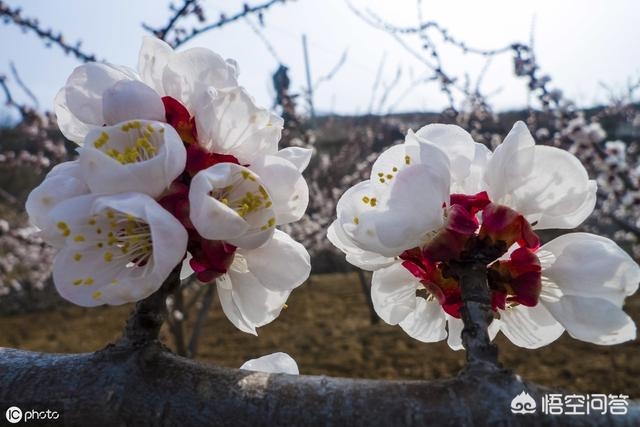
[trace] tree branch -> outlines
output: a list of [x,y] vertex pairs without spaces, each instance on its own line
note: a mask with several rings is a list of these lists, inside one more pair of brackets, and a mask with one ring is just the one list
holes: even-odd
[[4,16],[6,20],[12,22],[25,30],[31,30],[39,37],[45,41],[48,48],[51,44],[59,46],[66,54],[72,54],[78,59],[84,62],[89,62],[96,61],[96,56],[85,52],[81,50],[81,42],[78,42],[74,45],[68,44],[61,33],[54,33],[52,29],[43,29],[37,19],[22,17],[20,8],[11,9],[8,5],[0,0],[0,16]]
[[[194,425],[242,426],[286,425],[359,426],[419,426],[432,424],[452,426],[488,425],[535,426],[585,426],[636,425],[640,420],[640,408],[631,401],[626,416],[604,415],[578,416],[544,415],[539,408],[543,395],[554,391],[524,381],[509,372],[500,371],[461,375],[453,379],[430,381],[388,381],[271,374],[224,368],[196,362],[172,354],[157,343],[150,342],[138,349],[111,347],[96,353],[69,355],[37,353],[10,349],[0,349],[0,403],[25,409],[36,401],[62,412],[63,424],[71,426],[156,425],[171,426]],[[510,409],[511,399],[525,390],[539,404],[535,414],[513,414]]]
[[176,48],[184,44],[198,35],[203,33],[223,26],[249,15],[256,13],[260,13],[268,9],[276,3],[283,3],[287,0],[270,0],[262,4],[255,6],[244,5],[243,10],[229,17],[221,16],[219,20],[215,22],[200,28],[193,28],[190,33],[183,37],[176,37],[175,41],[172,43],[174,48]]
[[166,304],[166,299],[180,284],[180,264],[170,273],[169,276],[157,291],[143,300],[139,301],[129,318],[122,336],[118,344],[123,344],[127,345],[136,344],[142,344],[157,340],[160,329],[165,320],[167,315]]
[[452,267],[459,280],[462,296],[463,305],[460,310],[461,316],[464,323],[464,328],[462,332],[462,342],[465,348],[468,369],[495,370],[499,368],[497,347],[492,343],[488,333],[488,328],[493,319],[491,304],[491,299],[487,283],[487,262],[480,260],[466,262],[452,263]]

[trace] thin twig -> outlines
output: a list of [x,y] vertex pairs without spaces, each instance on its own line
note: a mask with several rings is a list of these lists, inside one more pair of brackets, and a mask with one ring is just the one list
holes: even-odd
[[22,80],[13,62],[10,62],[10,69],[14,79],[18,85],[25,93],[31,100],[35,109],[39,109],[40,104],[37,98],[33,93]]
[[174,48],[182,45],[189,41],[200,34],[223,26],[247,16],[255,13],[259,13],[268,9],[276,3],[285,3],[286,0],[270,0],[262,4],[252,7],[245,4],[242,11],[235,14],[229,17],[221,16],[219,20],[213,23],[204,26],[200,28],[193,28],[190,33],[183,37],[182,38],[176,37],[176,39],[172,44]]
[[8,5],[0,0],[0,16],[4,16],[7,19],[23,29],[32,31],[42,39],[45,40],[46,46],[55,45],[61,48],[67,54],[72,54],[78,59],[84,62],[96,61],[96,55],[88,53],[81,50],[81,42],[79,41],[74,45],[67,43],[60,32],[54,33],[53,29],[43,29],[37,19],[22,17],[20,8],[11,9]]
[[316,81],[313,85],[314,91],[322,84],[327,82],[334,78],[335,76],[345,64],[348,56],[348,49],[345,49],[337,62],[328,73],[320,77]]

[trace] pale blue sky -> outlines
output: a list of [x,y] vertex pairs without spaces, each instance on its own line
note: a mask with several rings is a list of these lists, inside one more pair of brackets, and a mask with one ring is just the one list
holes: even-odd
[[[554,84],[582,106],[588,106],[603,100],[605,95],[598,82],[604,82],[621,90],[628,78],[640,78],[640,3],[633,0],[551,0],[525,1],[503,0],[468,1],[441,1],[423,0],[423,13],[426,19],[438,21],[456,37],[478,48],[499,47],[515,41],[527,41],[534,15],[536,52],[543,70],[553,76]],[[308,35],[314,80],[330,70],[346,48],[349,52],[347,62],[333,80],[320,87],[314,99],[318,110],[342,113],[368,112],[373,84],[381,57],[387,52],[382,81],[391,82],[399,66],[403,68],[403,76],[396,90],[390,94],[387,106],[394,103],[397,111],[437,110],[445,106],[445,99],[435,85],[410,88],[411,74],[417,79],[426,69],[385,33],[366,25],[350,11],[343,0],[296,0],[274,7],[265,14],[266,27],[263,31],[284,63],[290,67],[294,90],[304,86],[303,58],[300,38],[303,33]],[[121,0],[99,1],[77,0],[7,0],[11,6],[20,5],[25,15],[38,17],[46,26],[61,30],[69,41],[81,39],[86,49],[111,62],[135,67],[141,38],[144,33],[139,23],[164,24],[168,16],[167,2],[162,0]],[[31,33],[24,34],[13,25],[0,25],[0,73],[9,74],[9,61],[14,61],[23,79],[40,99],[42,108],[51,108],[53,97],[78,62],[56,48],[46,49],[41,40]],[[186,46],[204,46],[239,61],[241,72],[240,80],[262,105],[270,106],[272,101],[271,74],[278,64],[246,23],[242,21],[197,37]],[[498,109],[524,107],[527,99],[524,81],[513,79],[511,57],[507,55],[493,61],[484,83],[485,91],[501,90],[491,99]],[[352,0],[356,5],[367,7],[398,25],[416,25],[416,0]],[[469,72],[473,77],[483,65],[481,61],[445,48],[442,52],[445,66],[459,75]],[[204,5],[211,18],[222,12],[233,14],[242,7],[242,0],[205,1]],[[246,0],[252,5],[264,0]]]

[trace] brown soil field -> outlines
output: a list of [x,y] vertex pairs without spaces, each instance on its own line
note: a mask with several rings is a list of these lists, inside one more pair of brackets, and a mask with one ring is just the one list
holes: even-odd
[[[202,335],[198,359],[225,366],[238,367],[246,360],[276,351],[285,351],[297,360],[301,373],[348,377],[398,379],[436,379],[455,375],[464,365],[464,352],[454,352],[444,343],[426,344],[411,339],[399,328],[381,323],[371,324],[367,303],[354,274],[329,274],[312,276],[309,282],[294,291],[288,302],[288,307],[275,322],[260,329],[258,338],[240,332],[226,319],[217,300],[210,309]],[[502,336],[497,338],[501,361],[505,367],[528,379],[544,385],[578,393],[628,394],[633,399],[640,399],[640,344],[639,340],[615,346],[598,346],[574,340],[566,334],[549,346],[536,350],[519,349]],[[0,346],[51,352],[86,352],[100,349],[117,338],[132,306],[89,308],[65,306],[52,311],[0,317]],[[626,309],[638,324],[640,320],[640,294],[627,299]],[[171,335],[163,329],[162,340],[171,346]]]

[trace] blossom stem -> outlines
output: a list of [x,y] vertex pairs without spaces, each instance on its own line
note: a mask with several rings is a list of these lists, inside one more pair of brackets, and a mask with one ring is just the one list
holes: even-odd
[[165,321],[167,316],[166,303],[166,299],[180,284],[180,275],[181,265],[179,264],[170,274],[158,290],[146,298],[138,302],[134,310],[130,315],[120,341],[128,344],[135,343],[142,343],[157,340],[161,326]]
[[475,261],[460,262],[452,265],[454,272],[458,277],[461,288],[463,304],[460,311],[464,326],[462,333],[462,342],[466,350],[467,368],[479,368],[485,370],[494,370],[499,367],[497,347],[491,342],[488,332],[488,328],[493,319],[493,315],[489,290],[487,282],[487,271],[486,262],[474,260]]

